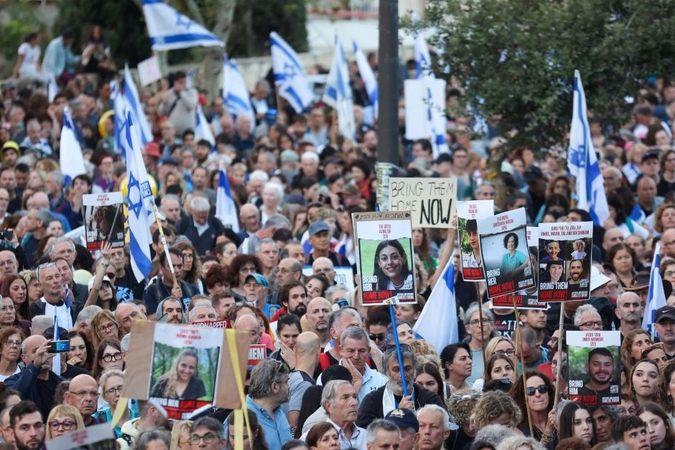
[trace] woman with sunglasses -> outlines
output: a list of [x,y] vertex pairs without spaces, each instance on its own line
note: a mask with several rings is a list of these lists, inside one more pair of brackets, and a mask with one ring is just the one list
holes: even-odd
[[[124,374],[121,370],[115,369],[111,369],[105,371],[101,377],[99,384],[99,393],[104,400],[108,403],[110,407],[100,412],[100,415],[105,415],[105,419],[107,423],[112,423],[113,415],[120,399],[124,383]],[[120,420],[114,426],[114,430],[118,439],[122,436],[121,426],[126,422],[139,417],[136,413],[128,407],[126,407]]]
[[68,433],[79,430],[83,430],[85,428],[81,414],[76,408],[70,405],[61,404],[56,406],[51,410],[47,421],[46,440],[50,440]]
[[107,338],[100,342],[97,348],[92,375],[97,380],[100,378],[104,371],[113,369],[120,370],[124,370],[124,364],[120,341],[114,338]]
[[15,327],[11,326],[0,330],[0,382],[4,382],[9,377],[21,371],[21,369],[18,364],[21,353],[21,345],[24,339],[24,335],[22,331]]
[[[540,440],[545,436],[552,440],[554,439],[555,428],[553,423],[549,418],[549,414],[553,407],[555,394],[553,385],[550,379],[545,375],[533,371],[529,371],[517,378],[510,391],[510,395],[520,407],[523,419],[518,426],[526,436],[530,436],[530,428],[527,420],[528,414],[525,402],[527,402],[529,407],[534,435],[535,439]],[[523,375],[525,378],[525,387],[523,381]]]

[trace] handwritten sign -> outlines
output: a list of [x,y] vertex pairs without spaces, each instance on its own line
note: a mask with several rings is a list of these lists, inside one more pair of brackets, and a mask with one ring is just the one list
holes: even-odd
[[425,227],[432,228],[448,228],[456,214],[457,186],[457,180],[453,178],[397,178],[391,177],[389,181],[389,211],[411,211],[413,228]]

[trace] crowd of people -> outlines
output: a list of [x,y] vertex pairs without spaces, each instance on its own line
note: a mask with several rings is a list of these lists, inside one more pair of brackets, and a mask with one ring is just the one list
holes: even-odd
[[[99,423],[110,423],[122,449],[234,449],[235,413],[216,408],[184,420],[169,420],[167,410],[153,398],[202,398],[207,390],[198,375],[199,354],[186,348],[153,386],[149,400],[134,399],[120,406],[132,328],[135,320],[179,324],[223,322],[265,348],[268,358],[247,369],[247,405],[251,434],[243,427],[245,450],[448,449],[669,449],[675,447],[675,299],[672,288],[675,278],[675,149],[672,142],[675,87],[646,85],[639,93],[632,121],[611,135],[596,121],[590,125],[604,180],[611,218],[594,228],[592,249],[575,243],[578,260],[591,253],[590,299],[549,304],[549,310],[494,309],[485,294],[484,282],[476,287],[455,270],[456,309],[460,318],[460,340],[436,349],[413,330],[444,266],[460,263],[455,229],[413,229],[414,265],[386,279],[388,267],[378,265],[378,257],[408,260],[398,241],[384,241],[373,263],[390,290],[415,284],[417,303],[397,305],[394,322],[387,307],[364,307],[355,282],[357,257],[351,214],[376,210],[378,144],[376,124],[356,68],[351,69],[357,131],[354,137],[339,134],[336,116],[320,101],[300,115],[276,96],[267,79],[258,81],[250,98],[256,117],[231,116],[219,96],[211,100],[186,82],[186,73],[175,72],[155,86],[140,90],[141,103],[155,139],[142,149],[169,248],[165,251],[156,225],[151,226],[153,269],[142,281],[133,276],[128,245],[89,252],[83,239],[83,195],[126,190],[126,165],[115,143],[110,80],[115,73],[99,28],[93,26],[79,58],[71,51],[76,36],[69,29],[48,45],[42,66],[38,33],[29,34],[19,49],[13,77],[38,82],[34,89],[10,83],[3,86],[0,107],[0,271],[2,275],[0,317],[0,448],[39,449],[46,440]],[[555,148],[541,153],[525,148],[512,151],[498,173],[489,173],[487,160],[506,140],[490,125],[487,140],[474,135],[469,115],[453,114],[447,120],[450,151],[435,158],[430,140],[400,141],[399,162],[408,177],[456,177],[459,185],[458,199],[494,199],[496,212],[526,208],[528,223],[591,221],[589,212],[576,208],[564,153]],[[593,405],[567,400],[566,360],[566,331],[619,330],[622,338],[620,363],[594,364],[607,355],[597,352],[589,357],[587,389],[603,390],[611,373],[621,371],[620,405]],[[71,108],[75,134],[84,152],[87,172],[67,183],[57,160],[64,107]],[[656,312],[653,321],[660,343],[642,326],[652,262],[657,248],[667,305]],[[215,216],[219,163],[225,163],[239,223],[224,223]],[[202,105],[217,144],[195,137],[197,104]],[[51,103],[43,87],[51,73],[61,87]],[[54,340],[69,340],[70,347],[55,365]],[[448,106],[454,105],[462,90],[454,87],[447,92]],[[480,267],[480,247],[472,245],[471,266]],[[515,255],[515,235],[504,238],[504,247]],[[113,424],[113,413],[119,406],[124,414]],[[507,273],[527,263],[523,255]],[[478,241],[477,230],[467,228],[473,243]],[[398,336],[401,356],[397,355],[394,336]]]

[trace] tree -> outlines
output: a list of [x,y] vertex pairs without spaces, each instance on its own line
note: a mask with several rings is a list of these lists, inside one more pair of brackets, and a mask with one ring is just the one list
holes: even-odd
[[25,36],[32,31],[40,32],[42,36],[42,45],[45,46],[45,39],[50,37],[45,32],[45,25],[39,22],[34,11],[34,5],[30,5],[22,2],[13,2],[0,6],[0,11],[9,18],[2,23],[2,33],[0,33],[0,56],[7,63],[1,65],[0,74],[0,78],[10,77],[17,60],[17,51]]
[[501,116],[499,127],[503,136],[516,131],[509,148],[526,146],[535,150],[563,143],[571,121],[573,72],[576,68],[580,71],[589,108],[593,114],[593,118],[604,126],[616,129],[630,117],[630,107],[624,100],[626,96],[636,96],[637,90],[650,79],[666,77],[675,72],[675,46],[670,38],[675,31],[675,0],[646,1],[638,0],[429,0],[423,26],[435,27],[437,31],[429,42],[439,50],[440,60],[452,68],[447,80],[453,77],[465,90],[462,106],[470,104],[484,117]]

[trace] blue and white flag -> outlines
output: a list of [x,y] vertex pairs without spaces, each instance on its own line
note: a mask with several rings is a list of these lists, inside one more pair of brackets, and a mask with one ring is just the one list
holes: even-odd
[[437,283],[433,289],[419,318],[413,327],[413,331],[420,335],[436,349],[439,354],[446,345],[459,342],[458,320],[454,284],[455,273],[454,260],[452,256],[443,271]]
[[[414,51],[414,57],[416,65],[416,78],[421,78],[425,77],[436,78],[431,67],[431,58],[428,46],[420,30],[416,28],[415,32]],[[412,16],[413,23],[417,23],[418,17],[414,12]]]
[[53,74],[54,73],[49,72],[48,89],[48,99],[49,103],[53,103],[55,97],[59,92],[59,87]]
[[230,227],[234,232],[239,233],[239,223],[235,203],[231,193],[230,186],[223,161],[220,162],[216,206],[216,217],[222,222],[225,227]]
[[167,4],[162,0],[143,0],[143,11],[147,24],[148,32],[153,50],[158,51],[181,49],[199,46],[206,47],[219,46],[224,47],[224,42],[217,36]]
[[126,157],[128,182],[127,206],[128,206],[130,262],[135,276],[139,282],[148,276],[152,270],[152,261],[150,251],[151,238],[150,233],[150,215],[152,208],[153,196],[141,152],[141,146],[131,112],[127,111],[126,120],[122,129],[122,143]]
[[223,76],[223,100],[227,108],[228,112],[235,118],[241,115],[248,116],[251,121],[251,132],[255,126],[255,115],[250,100],[250,95],[243,77],[239,71],[236,61],[227,59],[227,54],[224,59]]
[[63,114],[63,120],[64,122],[60,138],[60,159],[59,161],[64,178],[64,185],[69,185],[74,178],[79,175],[86,174],[86,172],[82,150],[75,134],[75,129],[69,109],[65,108]]
[[188,89],[193,87],[194,77],[195,68],[190,68],[187,73],[186,76],[186,88],[188,88]]
[[275,84],[279,95],[288,101],[292,108],[298,113],[302,113],[313,101],[313,95],[303,67],[296,53],[289,44],[285,41],[275,32],[270,32],[273,71],[275,78]]
[[126,121],[125,114],[124,99],[119,84],[115,79],[110,82],[111,92],[111,98],[113,99],[114,121],[114,148],[116,152],[121,154],[126,161],[126,157],[123,152],[122,139],[122,133],[121,131]]
[[135,83],[127,65],[125,65],[123,98],[127,105],[132,116],[136,132],[138,132],[140,141],[143,147],[154,139],[150,126],[145,115]]
[[659,241],[655,247],[653,260],[650,271],[650,278],[649,285],[646,308],[643,317],[642,328],[649,331],[653,338],[655,333],[654,325],[656,312],[659,308],[666,306],[666,300],[660,273],[660,260],[661,244]]
[[378,84],[373,71],[363,52],[355,41],[353,41],[353,45],[356,61],[360,75],[364,83],[369,99],[371,106],[372,104],[374,117],[377,118],[378,110],[378,99],[379,91]]
[[195,141],[202,140],[206,140],[210,143],[212,148],[215,146],[215,138],[208,123],[201,107],[198,103],[196,114]]
[[336,35],[335,42],[335,51],[329,74],[326,83],[325,89],[322,100],[337,111],[339,126],[339,130],[342,135],[349,138],[354,138],[356,129],[353,111],[352,92],[350,84],[348,64],[344,52],[343,48],[339,40]]
[[587,116],[587,106],[584,91],[579,72],[575,70],[574,81],[573,113],[570,134],[568,154],[568,167],[571,174],[576,177],[576,191],[578,198],[577,208],[589,211],[595,226],[602,226],[609,217],[609,212],[603,180],[597,159]]

